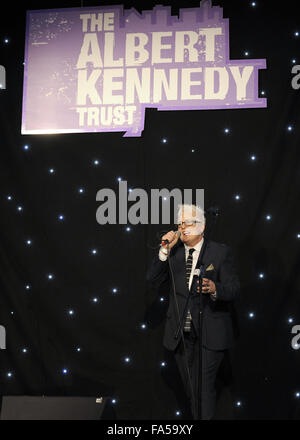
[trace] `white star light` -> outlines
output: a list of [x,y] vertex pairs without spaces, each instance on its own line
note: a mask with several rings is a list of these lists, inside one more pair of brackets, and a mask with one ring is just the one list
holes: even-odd
[[264,278],[264,274],[262,273],[260,273],[259,276],[260,279],[263,279]]
[[254,316],[255,316],[253,312],[250,312],[249,314],[249,318],[254,318]]
[[83,188],[79,188],[78,191],[80,194],[84,193],[84,189]]
[[96,297],[95,297],[91,300],[95,303],[97,303],[99,299]]
[[9,43],[9,39],[7,38],[5,38],[4,41],[5,44],[8,44]]
[[166,362],[164,361],[163,361],[159,364],[163,367],[167,366],[166,365]]
[[68,369],[64,368],[63,370],[62,368],[62,374],[64,374],[64,375],[68,373]]
[[127,357],[123,360],[127,363],[131,362],[130,361],[130,358],[128,357]]
[[98,253],[97,249],[92,249],[91,252],[94,256],[95,255]]
[[230,131],[230,129],[229,128],[225,128],[224,131],[227,135]]
[[167,139],[165,138],[163,138],[162,141],[162,143],[167,143]]
[[12,200],[12,196],[8,195],[7,198],[7,200],[10,200],[8,201]]
[[72,316],[73,314],[74,316],[74,310],[70,309],[69,311],[68,309],[68,314]]
[[27,245],[31,245],[32,243],[32,242],[29,238],[26,242]]
[[49,280],[52,280],[54,276],[52,275],[54,274],[48,274],[47,276]]
[[240,195],[236,194],[238,195],[235,195],[235,198],[236,200],[240,200]]
[[12,377],[12,372],[8,372],[7,375],[7,377],[10,377],[8,378]]
[[293,128],[290,124],[287,128],[288,131],[292,131],[293,129]]
[[144,324],[141,324],[141,328],[144,329],[146,328],[146,324],[142,323]]
[[23,211],[23,207],[22,206],[18,206],[17,209],[19,212]]
[[30,149],[29,145],[24,145],[23,149],[25,150],[29,150]]
[[255,161],[256,160],[256,156],[255,155],[251,155],[251,157],[250,157],[252,161]]
[[52,168],[50,168],[49,171],[50,174],[54,174],[55,172],[56,171]]
[[241,407],[242,406],[242,402],[241,401],[237,401],[236,404],[236,406]]
[[58,217],[59,220],[62,221],[64,220],[64,215],[60,214]]
[[113,293],[117,293],[118,291],[118,289],[117,288],[113,288],[112,291]]
[[97,159],[96,158],[93,162],[93,163],[95,166],[99,165],[99,160]]
[[299,240],[300,238],[300,234],[298,232],[297,237]]
[[28,283],[25,287],[26,290],[30,290],[30,285]]

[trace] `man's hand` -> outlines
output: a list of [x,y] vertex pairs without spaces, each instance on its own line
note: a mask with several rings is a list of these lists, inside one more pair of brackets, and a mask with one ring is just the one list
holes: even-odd
[[179,238],[179,234],[173,231],[170,231],[162,237],[162,242],[163,240],[167,240],[170,242],[162,247],[166,249],[171,249],[177,242]]
[[[203,277],[202,284],[202,293],[205,294],[212,294],[216,292],[216,287],[214,282],[208,279],[204,278]],[[197,292],[200,293],[200,286],[197,286]],[[197,280],[198,285],[199,284],[199,280]]]

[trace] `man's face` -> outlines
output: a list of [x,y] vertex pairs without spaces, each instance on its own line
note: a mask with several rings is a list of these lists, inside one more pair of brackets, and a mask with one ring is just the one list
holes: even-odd
[[188,246],[192,246],[201,240],[203,232],[203,227],[201,224],[193,214],[192,212],[183,212],[182,215],[180,222],[179,220],[178,229],[181,233],[180,237],[181,241]]

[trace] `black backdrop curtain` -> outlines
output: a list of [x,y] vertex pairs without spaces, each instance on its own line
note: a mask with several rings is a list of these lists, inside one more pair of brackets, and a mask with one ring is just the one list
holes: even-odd
[[[150,193],[150,188],[205,188],[205,207],[218,205],[221,213],[213,239],[232,245],[243,289],[235,307],[240,334],[235,348],[230,354],[232,378],[223,382],[218,412],[220,418],[299,418],[299,351],[291,348],[291,328],[300,322],[299,291],[300,240],[299,207],[300,160],[299,104],[300,91],[291,88],[292,66],[298,63],[300,38],[294,34],[300,27],[295,1],[280,5],[276,2],[258,1],[255,7],[245,0],[212,2],[224,7],[224,17],[230,18],[230,58],[242,59],[247,49],[251,58],[267,58],[267,68],[259,73],[259,88],[269,100],[267,109],[156,112],[153,108],[146,111],[145,130],[140,138],[123,138],[122,133],[76,134],[25,136],[20,135],[26,9],[79,7],[81,2],[24,2],[18,6],[11,4],[0,17],[0,63],[6,67],[8,89],[0,91],[1,174],[0,207],[0,324],[6,328],[7,348],[0,351],[0,394],[5,395],[31,394],[60,395],[107,395],[116,399],[115,409],[118,419],[177,419],[176,411],[181,409],[171,383],[178,380],[172,361],[162,347],[164,316],[168,301],[166,290],[156,291],[146,285],[145,273],[157,245],[157,232],[168,229],[166,225],[131,225],[128,232],[125,225],[100,226],[96,221],[96,192],[103,187],[118,190],[118,176],[127,181],[131,188],[143,188]],[[152,9],[156,1],[132,2],[124,1],[125,8]],[[199,1],[164,2],[172,6],[172,13],[177,15],[179,7],[199,6]],[[113,1],[85,1],[84,6],[120,4]]]

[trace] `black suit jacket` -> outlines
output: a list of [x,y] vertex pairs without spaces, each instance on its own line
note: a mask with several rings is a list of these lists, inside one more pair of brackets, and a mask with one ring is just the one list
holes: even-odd
[[[208,294],[203,295],[203,312],[202,345],[212,350],[224,350],[232,347],[234,340],[233,326],[231,312],[232,301],[235,299],[239,292],[240,286],[237,274],[234,265],[231,251],[228,246],[211,241],[210,240],[207,244],[203,259],[205,273],[204,276],[215,282],[217,293],[217,300],[214,302]],[[147,273],[147,280],[157,286],[169,279],[170,286],[170,297],[165,328],[163,343],[166,348],[171,351],[175,350],[180,340],[180,334],[177,340],[174,336],[178,327],[179,321],[177,307],[174,298],[168,261],[162,262],[159,258],[157,252]],[[186,300],[189,292],[186,280],[185,255],[185,248],[182,241],[171,249],[170,257],[170,261],[173,271],[176,290],[176,294],[180,317],[182,317]],[[195,295],[189,302],[189,308],[191,312],[193,322],[198,332],[199,303],[199,296]],[[205,271],[211,265],[213,266],[213,270]]]

